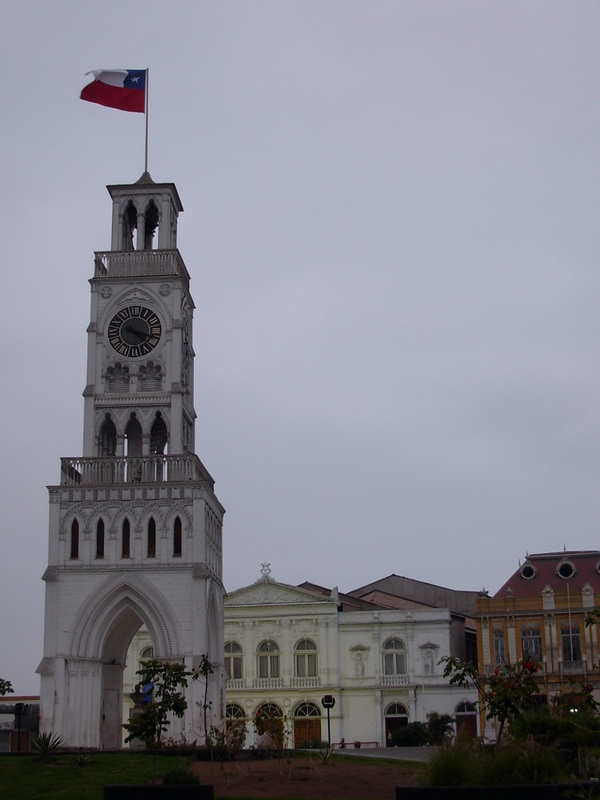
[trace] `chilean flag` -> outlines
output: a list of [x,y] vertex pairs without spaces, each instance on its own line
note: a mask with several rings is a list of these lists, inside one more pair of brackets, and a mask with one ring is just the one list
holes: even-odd
[[80,96],[83,100],[126,111],[145,113],[146,83],[146,70],[95,70],[87,74],[94,74],[94,81],[83,88]]

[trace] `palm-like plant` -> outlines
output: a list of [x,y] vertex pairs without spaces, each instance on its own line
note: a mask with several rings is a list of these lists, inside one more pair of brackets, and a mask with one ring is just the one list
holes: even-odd
[[31,749],[38,754],[40,761],[45,763],[49,762],[56,753],[61,747],[63,743],[62,737],[51,732],[41,732],[32,738]]

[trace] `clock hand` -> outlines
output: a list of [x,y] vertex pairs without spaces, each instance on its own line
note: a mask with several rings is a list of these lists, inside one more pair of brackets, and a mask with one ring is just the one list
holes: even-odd
[[125,326],[124,330],[128,333],[133,333],[141,339],[148,339],[151,334],[142,332],[138,330],[132,326]]

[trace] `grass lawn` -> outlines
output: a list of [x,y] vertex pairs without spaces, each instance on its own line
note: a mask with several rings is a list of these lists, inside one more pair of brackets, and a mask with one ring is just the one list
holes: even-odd
[[[363,800],[367,796],[379,800],[393,800],[396,785],[418,783],[425,764],[335,755],[326,765],[313,755],[298,752],[289,759],[252,760],[237,762],[194,762],[191,758],[177,755],[166,755],[159,758],[158,779],[174,767],[191,766],[202,783],[213,784],[216,800],[257,797],[274,800]],[[0,754],[0,800],[102,800],[104,784],[121,784],[150,783],[153,770],[153,754],[120,752],[91,754],[89,763],[81,767],[73,754],[60,754],[49,764],[44,764],[31,755]]]
[[[77,764],[73,755],[59,755],[49,764],[43,764],[30,755],[21,756],[5,754],[0,756],[0,799],[5,800],[102,800],[104,784],[135,783],[149,783],[152,777],[153,765],[153,755],[144,753],[120,753],[116,754],[93,754],[89,764],[82,767]],[[188,764],[190,760],[177,756],[164,756],[159,759],[158,776],[164,775],[167,770]]]

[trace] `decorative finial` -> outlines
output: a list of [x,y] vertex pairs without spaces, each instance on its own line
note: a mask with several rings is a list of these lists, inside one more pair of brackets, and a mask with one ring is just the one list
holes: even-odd
[[261,570],[260,570],[263,577],[263,578],[267,579],[271,573],[270,563],[262,563],[261,566]]

